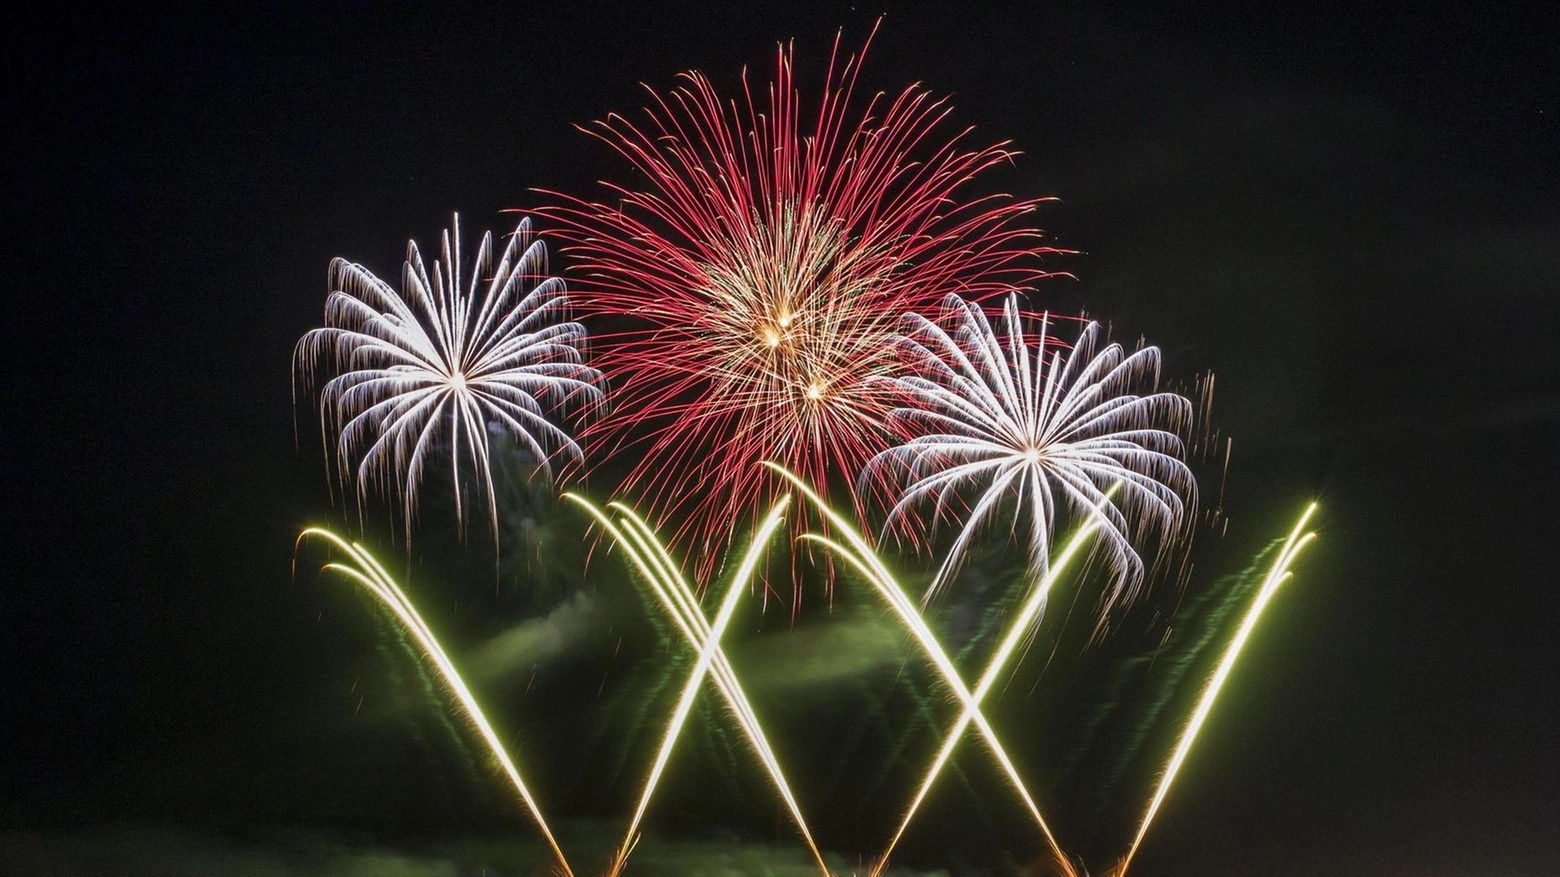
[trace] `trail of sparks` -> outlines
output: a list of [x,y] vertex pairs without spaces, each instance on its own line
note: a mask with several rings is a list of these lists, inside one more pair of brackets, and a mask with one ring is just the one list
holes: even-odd
[[[1046,572],[1010,625],[1003,640],[989,662],[973,693],[973,700],[977,706],[990,691],[1012,655],[1040,617],[1056,579],[1086,543],[1102,526],[1100,515],[1091,515],[1050,564]],[[971,707],[967,706],[947,735],[944,744],[928,770],[917,793],[909,806],[892,838],[886,846],[872,872],[874,877],[886,867],[890,856],[910,824],[974,717]],[[1101,500],[1108,502],[1119,489],[1119,482],[1105,493]]]
[[[921,616],[914,603],[851,523],[832,509],[821,497],[798,476],[778,464],[767,461],[763,464],[792,483],[845,539],[848,546],[828,537],[813,533],[804,534],[802,538],[820,543],[837,553],[864,575],[895,612],[958,698],[983,737],[996,760],[1042,832],[1055,859],[1069,877],[1077,877],[1076,872],[1063,852],[992,727],[981,710],[977,699],[968,689],[951,660]],[[874,866],[873,875],[881,872],[885,862],[880,861]]]
[[1115,873],[1115,877],[1123,877],[1141,844],[1175,777],[1182,766],[1222,687],[1230,674],[1242,648],[1253,630],[1263,610],[1281,585],[1294,575],[1289,568],[1303,548],[1316,538],[1316,532],[1301,533],[1317,509],[1317,504],[1312,503],[1298,520],[1269,572],[1235,636],[1227,648],[1216,670],[1210,679],[1196,708],[1181,736],[1129,849]]
[[[630,508],[622,503],[609,503],[607,507],[621,516],[621,522],[615,520],[604,510],[575,494],[565,494],[566,498],[580,505],[622,546],[633,565],[651,586],[651,590],[692,647],[699,652],[711,647],[711,627],[705,618],[692,588],[678,571],[671,556],[649,525]],[[758,757],[768,772],[821,871],[826,877],[830,873],[815,843],[791,788],[724,651],[716,643],[713,647],[712,672],[717,689],[730,707]]]
[[[894,395],[872,381],[893,365],[892,334],[901,315],[954,291],[980,299],[1041,278],[1039,233],[1017,224],[1039,202],[1000,195],[970,196],[966,186],[1015,155],[1003,144],[972,149],[964,132],[944,127],[952,107],[914,85],[891,98],[880,93],[852,107],[862,56],[843,57],[837,37],[817,110],[806,110],[794,82],[792,49],[778,47],[775,77],[767,87],[752,88],[744,76],[739,97],[723,97],[705,74],[691,71],[669,92],[650,91],[642,123],[615,114],[585,130],[627,159],[640,188],[606,183],[611,197],[596,203],[553,192],[564,204],[544,211],[560,222],[592,309],[614,327],[597,345],[617,403],[593,428],[611,448],[635,442],[639,460],[628,479],[657,511],[685,510],[690,516],[673,541],[691,537],[709,558],[734,521],[763,506],[774,487],[756,463],[778,459],[816,484],[853,473],[881,446]],[[692,480],[709,488],[692,494],[677,489]]]
[[720,640],[771,536],[783,522],[785,511],[790,501],[789,496],[783,496],[771,508],[755,533],[703,642],[695,667],[689,677],[666,729],[660,749],[649,773],[623,842],[609,872],[609,877],[618,877],[638,840],[638,829],[693,704],[694,698],[720,650]]
[[573,873],[540,808],[474,696],[429,628],[406,595],[374,557],[358,543],[346,541],[330,531],[319,528],[307,528],[299,535],[299,543],[311,537],[320,538],[344,552],[355,565],[337,562],[326,563],[323,569],[339,573],[357,582],[389,608],[416,640],[455,695],[508,777],[529,813],[544,836],[566,877],[573,877]]

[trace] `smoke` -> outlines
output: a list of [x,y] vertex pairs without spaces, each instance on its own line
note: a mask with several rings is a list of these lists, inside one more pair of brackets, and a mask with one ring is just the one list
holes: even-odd
[[849,618],[837,613],[828,624],[771,634],[730,650],[733,663],[739,667],[744,685],[753,691],[785,691],[795,689],[812,689],[848,681],[880,669],[898,666],[908,654],[901,633],[885,624],[883,618],[861,609]]
[[467,661],[473,675],[489,680],[501,679],[565,654],[588,633],[597,611],[595,602],[588,592],[579,591],[541,618],[528,619],[491,638],[476,649]]
[[443,857],[408,853],[311,834],[244,840],[151,826],[114,826],[100,829],[44,833],[23,832],[0,834],[0,870],[6,873],[50,875],[54,877],[96,877],[101,874],[122,877],[204,877],[218,873],[227,877],[458,877],[475,872]]
[[[478,837],[456,838],[414,849],[399,849],[361,837],[302,831],[285,831],[239,837],[160,826],[118,825],[92,829],[0,833],[0,873],[48,875],[52,877],[210,877],[522,877],[551,873],[552,863],[541,845],[524,836],[501,840]],[[812,877],[818,871],[800,844],[780,846],[728,839],[676,841],[647,837],[636,849],[629,871],[642,877]],[[619,825],[604,823],[574,823],[560,831],[578,874],[597,873],[592,856],[577,851],[595,850],[604,862],[613,847]],[[922,872],[890,867],[888,877],[945,877],[945,872]],[[828,862],[835,873],[851,873],[851,864],[836,854]]]

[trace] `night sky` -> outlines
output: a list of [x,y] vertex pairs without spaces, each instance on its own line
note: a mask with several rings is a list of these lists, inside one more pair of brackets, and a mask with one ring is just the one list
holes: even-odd
[[[337,522],[308,402],[293,404],[292,346],[321,319],[328,260],[340,254],[395,278],[409,237],[430,249],[455,209],[467,230],[512,228],[502,210],[547,204],[537,187],[599,197],[595,181],[627,174],[619,158],[572,126],[642,106],[641,82],[668,88],[677,72],[698,67],[729,92],[744,64],[767,80],[776,43],[791,39],[812,97],[837,29],[856,48],[886,12],[860,81],[893,94],[917,80],[956,105],[955,123],[1024,153],[984,184],[1026,197],[1056,195],[1034,221],[1069,250],[1030,300],[1110,320],[1117,334],[1161,345],[1170,375],[1216,374],[1215,425],[1235,442],[1224,493],[1228,535],[1200,540],[1195,588],[1240,569],[1312,498],[1322,502],[1321,539],[1274,605],[1131,872],[1143,876],[1560,874],[1560,637],[1554,632],[1560,429],[1560,27],[1532,10],[1464,6],[1445,14],[1371,15],[1362,6],[1312,14],[1173,8],[1102,11],[1050,4],[754,4],[752,9],[510,4],[456,9],[397,3],[293,9],[95,14],[51,5],[5,21],[5,319],[4,587],[0,589],[0,872],[24,874],[522,874],[546,864],[533,830],[444,698],[381,617],[342,583],[315,576],[316,550],[293,571],[293,539],[302,525]],[[582,520],[517,487],[539,549],[495,578],[485,533],[461,543],[434,503],[414,544],[411,584],[503,726],[522,737],[521,762],[569,752],[537,769],[585,863],[607,854],[649,743],[623,739],[635,692],[671,662],[606,559],[580,580]],[[865,598],[814,596],[795,630],[784,612],[755,615],[733,653],[755,667],[754,698],[788,744],[797,785],[826,845],[849,863],[874,853],[923,753],[883,780],[882,726],[911,711],[917,665],[867,648],[894,642]],[[685,747],[681,776],[652,815],[642,874],[806,861],[740,746],[728,757],[714,731]],[[1013,873],[1041,850],[978,747],[965,746],[962,779],[917,825],[898,862],[911,872]],[[1144,621],[1105,646],[1034,650],[991,715],[1035,772],[1070,763],[1068,718],[1087,709],[1089,684],[1155,633]],[[1051,810],[1102,814],[1057,820],[1097,872],[1121,852],[1154,768],[1140,760],[1111,784],[1084,770],[1052,789]],[[504,637],[545,623],[575,634],[519,669],[504,662]],[[850,750],[835,745],[879,676],[886,680]],[[378,519],[365,537],[404,569],[407,555]],[[806,648],[838,648],[845,630],[862,653],[807,661]],[[1217,497],[1221,467],[1209,465],[1202,494]]]

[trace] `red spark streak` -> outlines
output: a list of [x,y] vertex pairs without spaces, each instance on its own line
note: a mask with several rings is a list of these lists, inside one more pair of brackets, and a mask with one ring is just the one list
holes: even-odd
[[699,72],[682,73],[680,86],[664,94],[652,89],[642,125],[615,114],[585,129],[629,161],[640,188],[606,182],[616,206],[548,192],[564,202],[543,212],[560,222],[578,273],[571,283],[577,305],[612,328],[592,327],[598,364],[611,381],[612,410],[588,432],[598,466],[605,454],[635,454],[627,487],[658,513],[684,516],[676,540],[693,541],[692,553],[713,558],[739,519],[767,506],[777,489],[759,462],[775,460],[812,483],[850,490],[864,463],[889,444],[894,395],[878,378],[894,366],[893,336],[905,312],[933,307],[950,293],[977,300],[1042,278],[1038,256],[1061,251],[1039,244],[1039,232],[1016,224],[1040,202],[1002,195],[966,196],[966,183],[1014,155],[1003,143],[973,150],[964,145],[970,130],[945,131],[950,105],[913,84],[891,100],[879,92],[856,114],[849,112],[861,57],[841,58],[837,36],[816,118],[806,115],[793,81],[792,47],[778,47],[776,81],[756,99],[743,71],[741,98],[728,100]]

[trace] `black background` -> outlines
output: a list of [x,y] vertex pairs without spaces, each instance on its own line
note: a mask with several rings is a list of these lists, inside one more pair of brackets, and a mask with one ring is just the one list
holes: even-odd
[[1164,347],[1171,372],[1215,371],[1219,424],[1236,439],[1227,504],[1241,546],[1260,544],[1308,498],[1323,502],[1322,538],[1228,696],[1235,703],[1181,782],[1133,871],[1143,874],[1540,874],[1560,869],[1555,619],[1556,442],[1560,437],[1560,149],[1554,19],[1518,6],[1375,14],[1362,8],[1297,13],[1157,5],[1107,11],[1052,4],[631,7],[515,3],[482,7],[367,3],[265,11],[36,9],[5,21],[6,232],[0,246],[5,351],[4,550],[0,823],[44,862],[51,838],[124,825],[201,832],[264,825],[443,828],[458,818],[421,815],[436,782],[407,767],[397,799],[362,779],[427,755],[374,736],[321,745],[308,729],[349,699],[299,694],[352,675],[321,661],[314,586],[291,577],[292,536],[330,508],[312,434],[295,444],[289,363],[295,339],[318,322],[328,258],[342,254],[392,273],[407,238],[431,241],[454,209],[474,228],[507,226],[497,210],[541,203],[532,186],[591,194],[620,164],[571,126],[641,105],[640,80],[663,86],[694,66],[729,88],[744,63],[767,77],[776,41],[792,39],[813,85],[838,27],[853,48],[887,12],[862,81],[892,92],[915,80],[955,100],[957,121],[1025,153],[991,184],[1024,195],[1059,195],[1037,220],[1059,245],[1081,250],[1036,297],[1057,308],[1084,308]]

